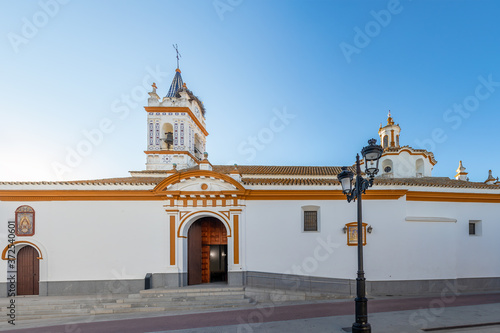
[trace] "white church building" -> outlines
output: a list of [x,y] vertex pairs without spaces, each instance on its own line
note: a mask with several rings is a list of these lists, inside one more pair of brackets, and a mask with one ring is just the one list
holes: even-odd
[[[137,292],[145,288],[145,276],[151,274],[152,287],[175,287],[214,282],[257,287],[354,295],[357,264],[356,233],[356,207],[347,202],[337,178],[342,168],[338,166],[292,166],[212,165],[205,151],[207,133],[203,103],[183,84],[181,72],[178,68],[167,96],[160,98],[154,84],[145,111],[147,115],[146,170],[131,172],[131,177],[80,181],[0,182],[0,221],[1,225],[0,296],[5,297],[14,282],[18,295],[60,295]],[[432,152],[401,145],[400,128],[389,114],[386,124],[377,131],[384,150],[375,184],[364,194],[364,256],[368,295],[402,295],[439,292],[451,282],[470,292],[500,290],[500,183],[490,175],[485,183],[470,182],[461,161],[455,179],[431,176],[436,161]]]

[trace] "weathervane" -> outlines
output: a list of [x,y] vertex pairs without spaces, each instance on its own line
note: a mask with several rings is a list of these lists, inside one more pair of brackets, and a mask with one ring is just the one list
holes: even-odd
[[173,47],[176,51],[177,64],[177,68],[179,68],[179,58],[182,57],[178,50],[178,46],[177,44],[173,44]]

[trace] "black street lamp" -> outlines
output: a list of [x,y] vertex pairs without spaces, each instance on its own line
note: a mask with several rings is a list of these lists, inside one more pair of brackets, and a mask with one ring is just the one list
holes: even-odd
[[362,195],[367,189],[373,185],[374,178],[378,171],[379,160],[382,154],[383,150],[382,146],[376,145],[376,139],[372,139],[368,141],[369,145],[364,147],[361,152],[364,159],[365,170],[365,174],[369,176],[369,180],[362,177],[359,154],[357,154],[356,161],[356,178],[354,186],[352,182],[354,174],[345,167],[342,168],[342,172],[337,176],[342,186],[342,192],[346,195],[348,203],[349,202],[358,200],[357,205],[357,231],[358,269],[356,282],[357,292],[357,296],[355,300],[355,313],[356,321],[352,326],[352,333],[360,332],[371,333],[371,327],[368,321],[367,303],[364,272],[363,267],[363,243],[362,220]]

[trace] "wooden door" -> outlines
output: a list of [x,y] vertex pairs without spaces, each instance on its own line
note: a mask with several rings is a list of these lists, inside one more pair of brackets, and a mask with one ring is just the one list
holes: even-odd
[[227,262],[221,267],[225,267],[221,272],[219,268],[216,272],[217,276],[214,280],[212,275],[212,270],[210,262],[211,258],[211,249],[215,245],[220,246],[224,246],[224,258],[227,251],[227,232],[222,222],[214,218],[203,218],[193,223],[188,232],[188,285],[194,284],[209,283],[213,281],[227,281]]
[[192,224],[188,232],[188,285],[198,284],[202,283],[202,231],[201,223],[198,221]]
[[39,295],[39,260],[37,259],[38,255],[37,251],[33,247],[29,246],[25,246],[19,250],[17,257],[17,295]]
[[[212,218],[206,218],[201,220],[202,232],[203,257],[202,268],[202,277],[203,283],[226,281],[227,279],[227,264],[225,269],[221,271],[217,268],[220,264],[219,260],[220,248],[222,246],[226,246],[227,242],[227,231],[223,224],[219,220]],[[217,257],[217,264],[213,261]]]

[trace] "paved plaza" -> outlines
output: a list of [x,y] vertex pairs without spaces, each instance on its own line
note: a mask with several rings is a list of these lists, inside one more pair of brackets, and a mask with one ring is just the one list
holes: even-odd
[[[88,333],[146,333],[174,332],[178,333],[199,332],[209,333],[232,332],[242,333],[261,332],[348,332],[354,318],[354,300],[345,300],[286,303],[287,304],[257,304],[253,308],[237,309],[217,309],[213,311],[197,312],[176,312],[149,314],[103,315],[76,319],[66,318],[43,320],[27,323],[17,322],[15,330],[5,323],[1,323],[0,329],[7,332],[25,333]],[[398,297],[382,297],[369,300],[369,319],[373,333],[454,332],[500,332],[500,293],[484,294],[474,294],[404,298]]]

